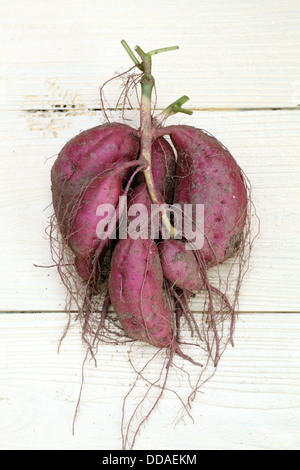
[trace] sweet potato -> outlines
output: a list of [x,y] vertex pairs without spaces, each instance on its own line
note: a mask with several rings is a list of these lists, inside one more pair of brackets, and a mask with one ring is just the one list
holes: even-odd
[[[129,188],[136,174],[142,167],[137,160],[130,162],[126,162],[109,170],[105,171],[98,177],[93,179],[83,193],[68,221],[69,226],[67,239],[70,246],[76,256],[75,264],[78,272],[83,279],[89,278],[95,264],[98,264],[98,275],[102,258],[105,254],[111,240],[116,238],[117,234],[117,228],[126,203],[120,200],[121,195],[126,196]],[[123,184],[127,170],[137,165],[137,169],[133,172],[128,181],[123,191]]]
[[247,216],[247,205],[248,201],[246,187],[242,172],[237,163],[230,153],[216,138],[201,130],[194,127],[180,125],[182,126],[170,126],[171,132],[171,138],[178,155],[175,186],[174,203],[185,204],[204,204],[204,244],[201,252],[207,266],[215,265],[232,256],[238,249],[243,237],[243,231]]
[[150,239],[139,239],[135,240],[128,238],[118,242],[113,254],[111,264],[111,271],[109,277],[109,291],[111,302],[125,333],[132,339],[143,341],[160,348],[170,346],[173,342],[172,315],[170,308],[163,295],[162,289],[163,283],[163,275],[158,250],[155,242]]
[[[89,183],[92,179],[107,170],[112,169],[118,164],[136,159],[139,151],[139,142],[136,131],[128,125],[117,123],[111,123],[100,125],[82,132],[69,141],[60,152],[51,170],[52,196],[54,209],[58,220],[61,225],[61,229],[65,232],[68,227],[65,216],[69,209],[74,204],[74,200]],[[124,174],[127,176],[129,171]]]
[[[157,192],[161,201],[171,204],[173,199],[173,190],[175,173],[176,159],[172,146],[161,136],[152,143],[151,164],[151,168]],[[140,230],[144,230],[142,236],[146,237],[151,236],[151,232],[148,228],[150,223],[152,201],[142,171],[137,176],[138,186],[133,187],[129,193],[127,206],[128,210],[128,220],[131,222],[138,217],[139,221],[141,224]],[[144,224],[140,212],[136,215],[130,211],[133,211],[133,204],[138,205],[145,215]],[[137,205],[135,209],[139,209]]]
[[[176,158],[172,147],[164,137],[160,137],[152,142],[151,161],[151,168],[156,188],[161,194],[163,199],[167,204],[171,204],[173,199],[174,181],[176,161]],[[146,180],[141,172],[137,178],[138,183],[142,183]]]
[[152,202],[147,188],[146,183],[142,182],[142,183],[135,187],[131,189],[128,195],[127,206],[128,228],[128,235],[132,238],[150,238],[151,236],[150,220],[151,214],[151,208]]
[[97,215],[97,210],[100,205],[105,204],[110,204],[114,209],[117,205],[122,188],[122,182],[120,176],[117,172],[106,172],[91,182],[83,194],[81,201],[74,214],[74,219],[70,221],[69,229],[70,233],[69,239],[69,244],[76,256],[76,264],[78,273],[86,280],[91,273],[91,269],[94,261],[93,257],[98,246],[102,243],[104,248],[107,244],[100,240],[97,233],[97,227],[102,217]]
[[196,292],[200,291],[203,285],[203,281],[200,273],[199,266],[194,254],[192,250],[186,250],[186,244],[181,240],[176,240],[166,239],[159,243],[159,250],[161,263],[164,276],[167,279],[175,286],[180,287],[183,291],[192,292]]

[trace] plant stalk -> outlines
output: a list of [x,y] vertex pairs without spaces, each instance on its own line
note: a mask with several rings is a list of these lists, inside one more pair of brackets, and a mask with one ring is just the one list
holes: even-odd
[[182,113],[190,115],[194,113],[190,110],[182,107],[182,105],[186,103],[189,99],[186,95],[185,95],[180,98],[174,102],[170,104],[170,105],[157,115],[155,117],[153,120],[153,125],[157,127],[158,127],[162,126],[167,119],[169,117],[177,113]]
[[[163,205],[164,202],[161,196],[157,191],[153,177],[151,163],[151,158],[152,144],[154,137],[154,130],[152,121],[151,102],[152,91],[155,83],[154,78],[151,72],[151,56],[159,52],[163,52],[166,50],[170,50],[170,48],[159,49],[147,54],[143,52],[138,45],[135,49],[139,56],[141,57],[143,66],[142,69],[144,73],[141,80],[141,87],[142,91],[141,96],[140,121],[141,156],[139,157],[145,159],[148,165],[143,171],[145,178],[147,187],[153,204]],[[168,231],[169,237],[174,239],[175,231],[164,208],[162,209],[162,221]]]

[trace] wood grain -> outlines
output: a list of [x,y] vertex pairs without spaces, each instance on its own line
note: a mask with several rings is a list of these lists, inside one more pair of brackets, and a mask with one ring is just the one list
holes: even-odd
[[[155,56],[154,71],[159,90],[159,106],[165,106],[184,94],[190,96],[192,108],[297,107],[300,103],[300,84],[299,80],[300,50],[299,26],[300,16],[298,0],[286,0],[283,9],[281,0],[268,0],[237,3],[232,0],[211,2],[207,1],[187,0],[183,6],[182,2],[164,1],[163,6],[159,0],[152,1],[150,8],[144,9],[134,0],[126,1],[126,20],[124,16],[124,1],[116,0],[112,9],[109,3],[87,0],[83,9],[80,0],[54,0],[42,9],[36,0],[24,0],[24,7],[20,10],[18,1],[13,0],[3,6],[0,23],[1,37],[1,56],[4,61],[2,79],[6,92],[5,109],[19,109],[20,103],[24,104],[24,95],[35,95],[39,97],[34,106],[41,107],[49,95],[48,78],[56,78],[63,89],[80,96],[88,108],[99,108],[99,86],[117,72],[124,71],[132,65],[119,42],[125,38],[133,48],[137,43],[146,50],[172,45],[180,46],[179,51]],[[110,93],[111,101],[116,98],[118,88],[113,88]]]
[[[72,328],[63,343],[60,354],[56,354],[58,342],[66,320],[64,315],[55,313],[33,314],[2,314],[0,338],[2,357],[0,369],[1,396],[0,405],[0,449],[120,449],[120,423],[122,402],[136,376],[128,362],[128,345],[118,346],[101,345],[97,354],[98,368],[91,361],[85,364],[85,384],[74,436],[72,436],[72,421],[78,396],[81,377],[81,367],[84,355],[77,326]],[[180,442],[180,449],[253,449],[270,450],[299,448],[299,407],[300,403],[299,348],[299,315],[282,313],[272,314],[242,314],[237,324],[234,348],[228,348],[213,378],[205,385],[192,404],[192,414],[194,421],[180,412],[179,399],[172,393],[166,392],[157,412],[152,416],[137,443],[137,449],[176,449]],[[168,383],[169,387],[179,392],[183,398],[190,392],[186,379],[174,370]],[[152,354],[148,346],[139,346],[138,350],[141,360],[146,362]],[[157,371],[157,364],[148,372],[154,375]],[[194,368],[191,374],[196,376],[197,372]],[[161,429],[158,439],[157,428]]]

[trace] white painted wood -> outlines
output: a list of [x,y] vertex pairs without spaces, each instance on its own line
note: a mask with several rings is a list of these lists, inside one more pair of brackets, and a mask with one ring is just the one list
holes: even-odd
[[[7,109],[19,109],[20,105],[28,106],[27,94],[39,97],[34,106],[42,106],[50,93],[48,80],[54,77],[62,88],[82,97],[82,101],[89,107],[99,107],[98,92],[99,86],[116,72],[129,68],[132,64],[119,42],[125,38],[133,48],[137,43],[146,50],[172,45],[180,45],[180,50],[155,56],[154,69],[159,91],[159,105],[165,106],[184,94],[190,96],[192,108],[218,107],[294,107],[300,104],[300,84],[299,80],[300,50],[299,32],[300,12],[298,0],[286,0],[283,7],[281,0],[254,0],[250,2],[236,2],[232,0],[206,0],[166,1],[153,0],[146,9],[135,0],[115,0],[113,8],[109,2],[94,0],[87,0],[84,5],[78,0],[53,0],[45,7],[35,0],[24,0],[21,9],[19,0],[2,3],[0,25],[0,43],[2,67],[1,76],[6,100],[1,104]],[[118,90],[114,89],[111,96],[115,98]]]
[[[57,354],[58,341],[66,320],[62,314],[47,313],[43,314],[2,314],[0,335],[1,355],[0,378],[0,449],[119,449],[121,445],[120,434],[121,409],[123,400],[136,376],[128,362],[128,346],[101,345],[97,354],[98,366],[96,370],[93,361],[85,365],[85,382],[80,409],[75,425],[75,436],[72,435],[72,422],[81,380],[81,366],[84,356],[84,351],[81,345],[78,328],[73,328],[63,342],[60,354]],[[298,449],[300,444],[299,427],[300,414],[299,315],[282,313],[272,314],[241,314],[235,337],[235,348],[228,348],[213,378],[207,382],[192,404],[193,423],[186,415],[179,421],[179,401],[174,394],[166,392],[157,412],[153,414],[136,443],[136,449]],[[186,379],[173,370],[168,385],[183,397],[189,392]],[[140,346],[138,350],[142,361],[148,360],[153,351],[147,346]],[[157,365],[149,370],[153,374],[157,372]],[[196,372],[196,368],[191,368],[191,380]]]
[[[228,347],[214,376],[196,397],[192,410],[194,423],[186,416],[180,421],[179,402],[170,391],[137,440],[136,449],[299,449],[300,408],[299,369],[300,334],[299,316],[300,294],[299,211],[300,85],[299,76],[300,54],[300,9],[298,0],[270,0],[246,2],[196,0],[153,2],[146,10],[135,0],[115,1],[113,6],[103,1],[55,0],[48,2],[10,0],[1,4],[0,27],[0,213],[1,220],[0,313],[0,449],[117,449],[121,447],[120,426],[122,402],[136,376],[128,361],[128,346],[101,345],[97,355],[98,367],[91,361],[85,365],[85,385],[73,437],[72,422],[80,386],[82,362],[85,354],[78,325],[73,325],[57,355],[58,342],[66,321],[64,312],[65,292],[54,269],[37,267],[51,264],[48,240],[44,233],[51,213],[50,169],[57,154],[66,141],[82,130],[102,122],[98,87],[114,74],[130,67],[131,63],[120,43],[124,37],[132,47],[137,43],[146,50],[177,44],[181,49],[153,57],[153,67],[157,84],[157,107],[162,108],[183,94],[189,95],[193,116],[176,116],[170,122],[191,123],[216,135],[231,151],[252,182],[254,202],[261,220],[261,233],[254,246],[250,269],[243,284],[240,300],[241,313],[235,336],[235,348]],[[169,386],[185,397],[189,391],[185,376],[173,369],[169,378]],[[136,361],[150,359],[151,347],[140,345],[131,356]],[[105,93],[113,108],[121,89],[116,81]],[[133,111],[129,113],[133,125],[138,125],[138,113]],[[162,364],[158,360],[150,371],[153,378]],[[197,313],[200,303],[196,299],[191,308]],[[112,112],[112,118],[121,119],[120,113]],[[195,378],[195,368],[186,366]]]

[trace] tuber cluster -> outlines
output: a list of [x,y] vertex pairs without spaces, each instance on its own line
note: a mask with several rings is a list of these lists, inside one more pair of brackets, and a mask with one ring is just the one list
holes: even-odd
[[[205,347],[216,366],[222,354],[220,331],[224,331],[223,322],[228,319],[230,324],[229,340],[232,344],[238,293],[249,246],[250,195],[248,181],[238,164],[229,151],[216,138],[205,131],[189,125],[164,125],[167,119],[178,112],[192,114],[182,106],[188,100],[185,96],[174,102],[158,115],[154,116],[151,107],[151,97],[154,81],[151,71],[151,58],[155,54],[176,48],[159,49],[146,53],[136,46],[137,58],[126,43],[121,41],[140,72],[139,81],[141,85],[140,124],[138,129],[119,122],[108,122],[82,132],[67,143],[60,152],[52,168],[51,177],[54,214],[52,222],[51,241],[59,272],[71,296],[71,301],[76,300],[83,328],[83,337],[91,350],[96,340],[108,338],[110,328],[105,325],[110,305],[116,313],[119,336],[148,343],[156,348],[166,348],[171,354],[177,354],[195,364],[200,362],[182,352],[183,341],[181,325],[184,319],[192,335]],[[230,260],[238,267],[232,301],[226,290],[226,282],[220,277],[214,283],[214,276],[220,273],[220,267]],[[192,313],[188,302],[198,294],[204,296],[203,318]],[[82,293],[80,303],[76,294]]]

